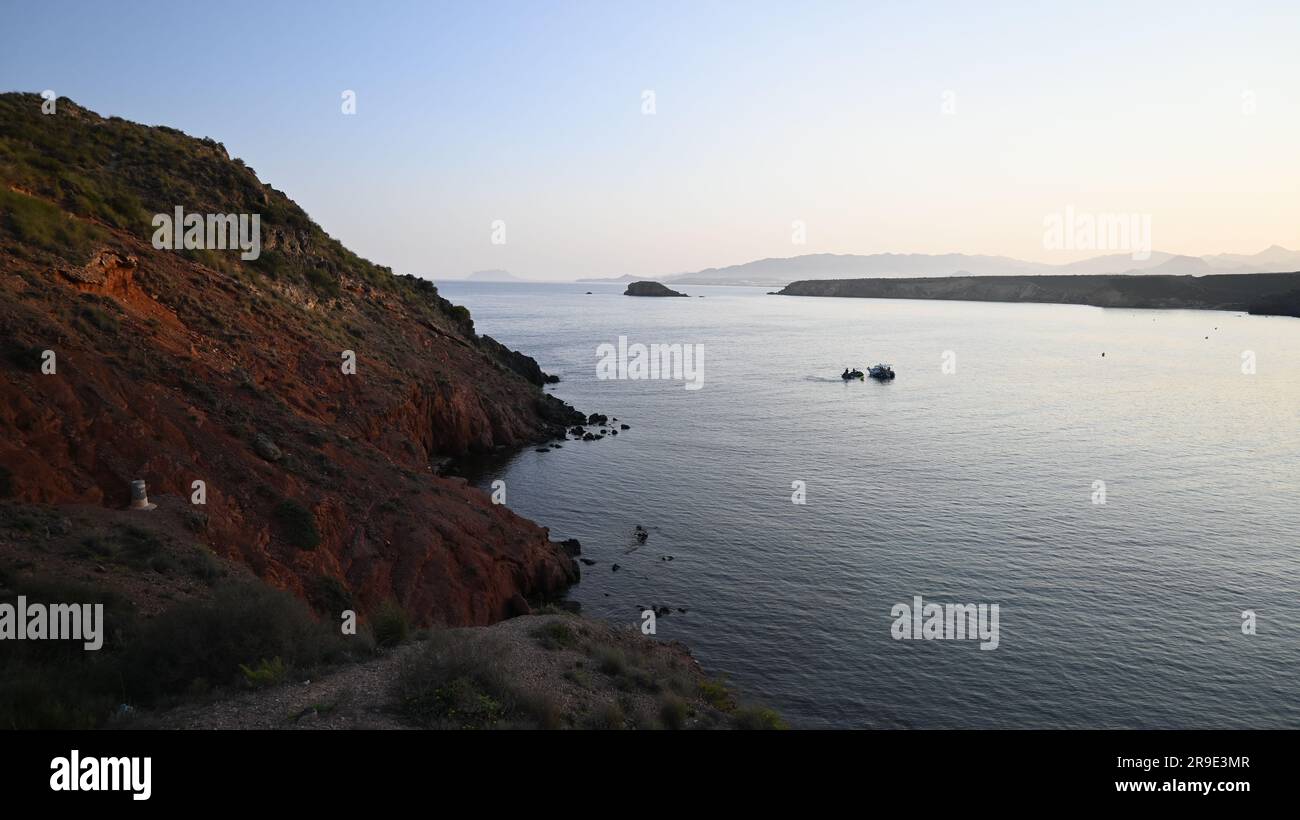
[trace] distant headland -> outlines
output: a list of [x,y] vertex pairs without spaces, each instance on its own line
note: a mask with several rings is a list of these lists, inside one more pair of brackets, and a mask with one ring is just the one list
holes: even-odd
[[1190,276],[1162,275],[1076,275],[964,276],[921,278],[813,280],[795,281],[780,291],[778,295],[872,298],[1080,304],[1103,307],[1224,310],[1300,317],[1300,272]]

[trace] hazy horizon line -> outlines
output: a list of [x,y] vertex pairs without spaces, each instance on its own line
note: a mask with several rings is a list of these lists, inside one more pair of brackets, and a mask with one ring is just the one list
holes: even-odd
[[[787,261],[807,257],[830,256],[854,257],[889,256],[923,256],[927,257],[960,256],[972,258],[1005,259],[1012,261],[1055,267],[1061,267],[1084,261],[1103,258],[1127,256],[1129,252],[1121,251],[1086,254],[1064,261],[1046,261],[1039,259],[1012,256],[1007,254],[971,253],[960,251],[949,251],[938,253],[895,251],[851,252],[817,251],[786,256],[765,256],[752,258],[742,262],[708,266],[680,271],[652,274],[617,273],[566,277],[531,276],[500,268],[486,268],[457,275],[425,275],[433,281],[473,281],[472,277],[481,273],[503,273],[519,281],[538,282],[573,283],[585,280],[618,279],[631,275],[650,282],[660,278],[697,274],[714,270],[722,270],[767,261]],[[1155,249],[1150,253],[1167,255],[1173,258],[1199,259],[1224,256],[1255,256],[1274,249],[1294,253],[1300,252],[1279,242],[1274,242],[1253,253],[1238,253],[1223,251],[1199,254],[1177,253]],[[915,274],[915,277],[932,276],[936,274]],[[958,272],[940,275],[963,275]],[[488,283],[489,279],[481,279],[476,281]],[[1006,274],[1011,275],[1034,275],[1030,274]]]

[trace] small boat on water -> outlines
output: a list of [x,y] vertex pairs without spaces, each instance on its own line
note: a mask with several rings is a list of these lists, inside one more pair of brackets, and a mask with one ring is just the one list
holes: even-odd
[[885,381],[894,379],[896,375],[891,366],[887,364],[879,363],[869,368],[867,375],[874,379]]
[[846,368],[844,372],[841,374],[841,378],[846,381],[855,379],[860,380],[864,379],[864,374],[862,371],[855,368],[851,370]]

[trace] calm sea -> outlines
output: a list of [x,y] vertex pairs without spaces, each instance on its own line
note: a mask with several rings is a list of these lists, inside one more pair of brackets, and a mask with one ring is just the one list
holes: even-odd
[[[685,287],[692,299],[624,298],[621,286],[443,283],[439,290],[473,312],[477,329],[531,355],[563,380],[552,392],[586,412],[605,413],[632,427],[618,436],[537,454],[531,448],[478,474],[480,484],[504,478],[510,508],[550,528],[554,538],[577,537],[594,564],[571,593],[586,614],[632,624],[646,605],[674,608],[657,622],[657,636],[686,642],[705,668],[802,727],[1300,727],[1300,320],[1220,312],[1120,310],[1070,306],[779,297],[751,288]],[[926,602],[999,605],[999,646],[982,651],[977,640],[894,640],[891,610],[918,595]],[[671,380],[598,380],[598,347],[627,341],[703,347],[702,389]],[[899,376],[891,383],[841,381],[841,370],[889,361]],[[1255,635],[1242,634],[1246,611],[1254,612]],[[651,532],[642,546],[632,534],[638,524]],[[795,482],[803,482],[806,503],[794,503]]]

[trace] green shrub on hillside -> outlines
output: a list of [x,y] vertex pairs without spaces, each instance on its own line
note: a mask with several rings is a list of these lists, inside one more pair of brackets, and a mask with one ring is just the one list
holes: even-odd
[[659,719],[665,728],[673,730],[679,730],[685,728],[689,710],[685,702],[673,695],[665,695],[660,701]]
[[625,713],[619,704],[613,700],[600,705],[587,716],[583,724],[584,728],[595,730],[621,730],[626,728],[627,720]]
[[489,640],[470,641],[452,631],[432,632],[419,654],[404,663],[396,684],[402,711],[408,719],[427,728],[481,729],[488,728],[560,728],[562,720],[558,706],[550,694],[530,689],[504,675],[499,662],[500,646]]
[[729,688],[722,679],[711,680],[706,679],[701,681],[698,686],[700,696],[712,707],[724,712],[730,712],[736,709],[735,700]]
[[577,646],[579,641],[578,636],[572,627],[562,620],[554,620],[530,630],[530,635],[544,648],[550,650],[568,649]]
[[83,305],[77,312],[78,317],[90,325],[106,333],[116,334],[120,329],[120,324],[116,316],[102,308],[91,305]]
[[372,629],[376,644],[383,647],[390,647],[395,646],[406,640],[410,631],[410,623],[406,611],[394,601],[389,600],[382,605],[372,618]]
[[618,648],[606,646],[600,646],[595,651],[595,657],[597,669],[604,674],[614,677],[622,675],[628,669],[628,662],[625,654]]
[[314,550],[322,540],[313,513],[300,503],[291,499],[284,499],[273,509],[273,517],[284,539],[291,545],[304,550]]
[[340,580],[327,575],[322,574],[317,576],[308,587],[306,591],[308,599],[313,607],[324,616],[329,619],[338,619],[344,611],[354,608],[352,594]]
[[303,602],[286,592],[255,582],[218,586],[210,600],[185,602],[134,629],[120,652],[122,677],[127,694],[145,703],[192,690],[196,683],[218,686],[227,685],[246,675],[240,667],[269,672],[259,665],[271,658],[290,668],[307,668],[342,657],[348,645],[331,622],[316,622]]
[[253,688],[263,688],[281,684],[287,679],[287,668],[279,656],[269,660],[264,659],[254,667],[243,664],[239,667],[247,684]]
[[308,283],[317,294],[329,298],[337,298],[341,292],[338,278],[326,271],[315,267],[311,267],[306,270],[305,275]]
[[57,255],[76,265],[84,264],[97,244],[107,240],[108,234],[97,226],[71,218],[56,206],[35,198],[0,187],[0,236],[20,246],[31,246]]
[[788,729],[787,725],[777,712],[769,708],[759,707],[745,707],[736,710],[731,717],[734,728],[742,730],[781,730]]

